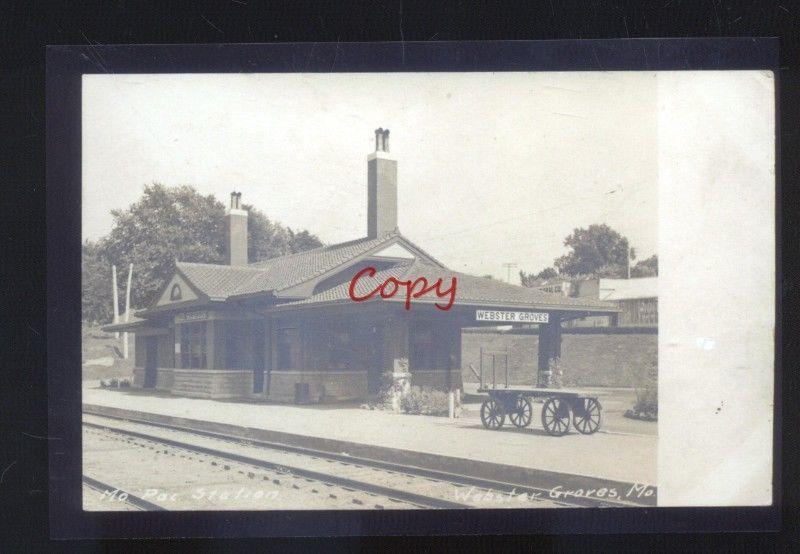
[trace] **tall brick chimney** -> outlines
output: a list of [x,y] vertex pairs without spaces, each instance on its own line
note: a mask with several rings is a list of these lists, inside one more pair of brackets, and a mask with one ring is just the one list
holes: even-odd
[[397,227],[397,162],[389,157],[389,130],[380,128],[375,131],[375,151],[368,156],[368,215],[367,234],[370,239],[384,236],[394,231]]
[[226,261],[228,265],[239,266],[248,264],[248,236],[247,231],[248,225],[248,214],[247,210],[241,208],[241,192],[232,192],[230,198],[230,206],[226,211],[225,217],[226,249]]

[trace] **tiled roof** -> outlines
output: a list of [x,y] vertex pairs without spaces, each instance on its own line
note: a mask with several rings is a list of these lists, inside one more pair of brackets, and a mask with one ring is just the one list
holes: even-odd
[[247,267],[262,269],[263,274],[240,288],[236,294],[245,294],[268,290],[279,291],[311,279],[329,271],[356,257],[366,253],[399,234],[393,233],[383,237],[371,239],[364,238],[314,249],[298,253],[257,262]]
[[379,238],[363,238],[278,257],[242,266],[178,262],[177,267],[198,289],[212,299],[225,299],[229,297],[271,291],[280,291],[323,274],[369,251],[400,234],[396,232]]
[[176,266],[180,272],[184,274],[192,284],[211,299],[224,299],[236,294],[239,289],[252,281],[262,277],[264,270],[247,266],[235,266],[181,262],[177,262]]
[[[364,238],[279,257],[243,266],[234,266],[178,262],[177,267],[195,287],[213,300],[222,300],[232,297],[270,291],[277,292],[317,277],[375,249],[390,239],[403,236],[396,232],[377,239]],[[380,272],[373,278],[364,277],[359,282],[359,290],[362,295],[372,290],[390,276],[404,281],[424,277],[431,283],[442,278],[446,287],[452,277],[457,277],[456,304],[493,304],[537,308],[616,311],[615,304],[584,298],[572,298],[556,293],[551,293],[457,272],[417,259],[399,262]],[[301,300],[289,302],[283,305],[311,304],[349,301],[348,281]],[[424,296],[414,302],[442,302],[434,296]],[[392,299],[403,301],[399,294]]]
[[[531,308],[549,308],[556,309],[618,311],[616,304],[587,298],[570,298],[558,293],[549,293],[492,279],[456,272],[417,260],[401,263],[379,272],[372,278],[365,276],[359,280],[356,291],[361,296],[371,291],[390,276],[402,281],[425,277],[430,284],[441,278],[445,288],[449,288],[452,277],[457,277],[456,296],[455,303],[472,305],[497,304]],[[348,290],[349,281],[305,299],[288,303],[286,305],[301,305],[350,301]],[[428,295],[414,300],[414,302],[443,302],[434,295]],[[404,295],[398,294],[391,300],[404,301]]]

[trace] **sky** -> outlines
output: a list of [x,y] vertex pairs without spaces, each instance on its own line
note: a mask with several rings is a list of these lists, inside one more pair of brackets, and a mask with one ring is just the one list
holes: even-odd
[[641,259],[656,253],[658,240],[658,74],[651,72],[577,72],[465,73],[85,75],[83,79],[83,238],[98,239],[109,232],[114,222],[110,210],[126,208],[140,197],[146,183],[187,184],[226,203],[231,190],[242,191],[242,200],[284,225],[313,232],[326,244],[366,236],[366,156],[374,150],[374,130],[379,127],[391,129],[391,154],[398,162],[398,216],[400,232],[454,270],[506,279],[512,263],[511,282],[519,283],[517,270],[540,271],[566,252],[562,240],[576,228],[604,222],[629,238]]

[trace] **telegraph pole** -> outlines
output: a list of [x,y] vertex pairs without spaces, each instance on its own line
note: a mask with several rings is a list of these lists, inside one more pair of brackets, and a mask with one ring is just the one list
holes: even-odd
[[[117,278],[116,265],[112,265],[112,285],[113,307],[113,323],[118,325],[119,321],[119,311],[117,289]],[[115,337],[119,339],[119,332],[115,332]]]
[[519,266],[518,265],[517,263],[508,263],[508,262],[501,265],[506,268],[507,268],[507,282],[510,283],[510,274],[511,268],[515,268]]

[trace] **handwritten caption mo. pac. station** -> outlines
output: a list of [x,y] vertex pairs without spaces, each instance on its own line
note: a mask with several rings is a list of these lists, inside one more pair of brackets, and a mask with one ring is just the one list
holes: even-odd
[[531,312],[515,311],[493,310],[476,310],[476,321],[486,321],[512,323],[548,323],[549,319],[549,314],[545,312]]

